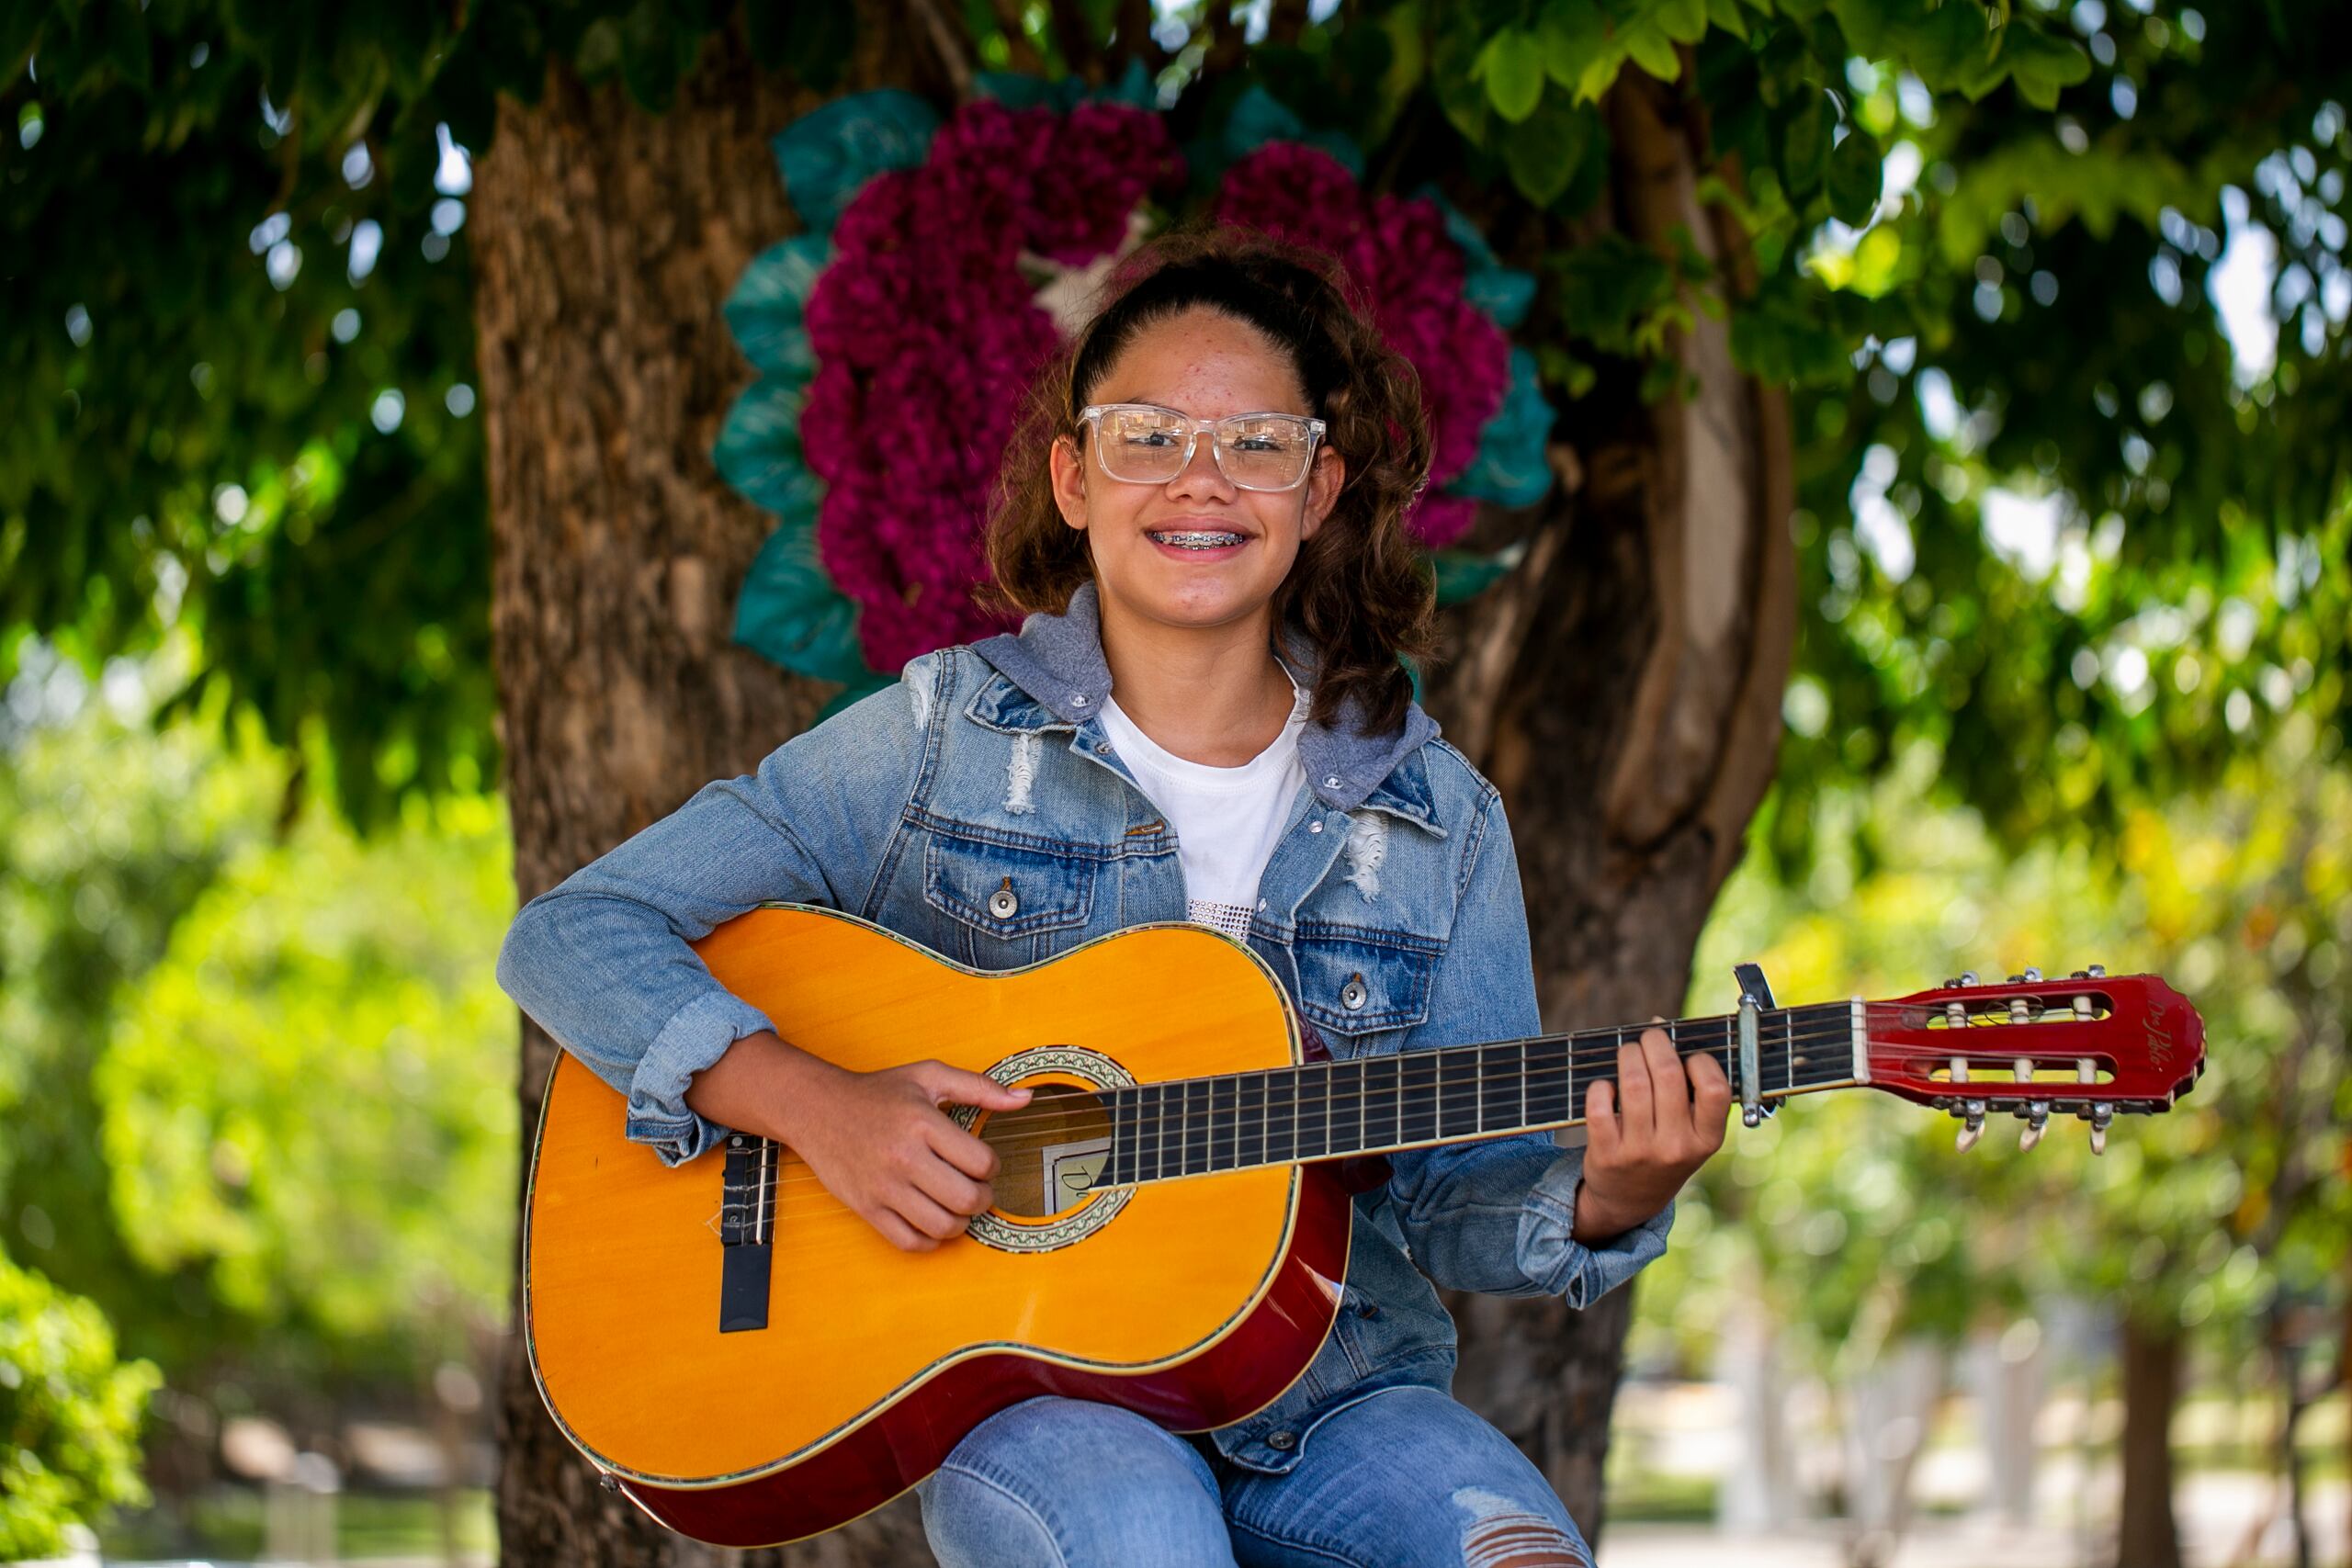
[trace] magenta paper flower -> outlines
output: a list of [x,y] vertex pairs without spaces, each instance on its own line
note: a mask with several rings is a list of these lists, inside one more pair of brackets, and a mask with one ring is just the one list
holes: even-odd
[[1431,201],[1366,193],[1348,169],[1325,152],[1297,142],[1275,141],[1242,158],[1227,173],[1216,200],[1216,216],[1334,255],[1362,291],[1384,336],[1419,373],[1433,441],[1430,483],[1407,521],[1419,541],[1432,549],[1449,544],[1468,528],[1477,502],[1470,497],[1442,495],[1439,489],[1469,468],[1479,451],[1481,431],[1500,409],[1510,381],[1510,344],[1500,328],[1464,297],[1465,256],[1447,231],[1444,214]]

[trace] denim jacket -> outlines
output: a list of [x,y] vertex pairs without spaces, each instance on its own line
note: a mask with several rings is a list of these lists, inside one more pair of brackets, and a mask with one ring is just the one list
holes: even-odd
[[[684,1105],[689,1077],[771,1021],[719,987],[686,943],[762,902],[784,900],[845,909],[983,970],[1024,966],[1136,923],[1184,919],[1187,905],[1175,837],[1114,752],[1098,716],[1111,687],[1091,583],[1057,615],[1030,615],[1021,631],[916,658],[899,680],[775,750],[752,774],[708,784],[687,803],[522,908],[500,952],[499,982],[555,1039],[628,1099],[625,1132],[674,1167],[723,1141],[728,1132]],[[1298,739],[1306,777],[1264,872],[1248,943],[1275,974],[1304,1019],[1341,1058],[1541,1032],[1517,858],[1498,793],[1415,705],[1399,733],[1365,734],[1352,701],[1337,728],[1308,722]],[[1229,1461],[1265,1472],[1288,1471],[1319,1420],[1376,1390],[1402,1384],[1451,1387],[1455,1328],[1430,1284],[1509,1296],[1558,1295],[1583,1308],[1663,1253],[1672,1209],[1599,1247],[1570,1235],[1583,1152],[1535,1133],[1394,1153],[1387,1182],[1361,1194],[1339,1322],[1306,1374],[1270,1407],[1210,1435]],[[1283,652],[1295,678],[1312,690],[1314,651],[1292,636]]]

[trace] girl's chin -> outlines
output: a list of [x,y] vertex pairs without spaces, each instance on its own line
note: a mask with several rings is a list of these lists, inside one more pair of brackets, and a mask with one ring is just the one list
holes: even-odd
[[1259,584],[1236,578],[1217,581],[1217,574],[1204,573],[1194,581],[1131,582],[1112,585],[1111,596],[1150,619],[1175,626],[1213,626],[1226,625],[1258,612],[1271,602],[1277,584]]

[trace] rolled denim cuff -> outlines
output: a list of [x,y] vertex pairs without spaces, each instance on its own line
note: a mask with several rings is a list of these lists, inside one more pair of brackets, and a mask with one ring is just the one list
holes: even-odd
[[1581,1184],[1584,1150],[1566,1149],[1535,1183],[1521,1211],[1516,1248],[1522,1270],[1547,1293],[1562,1296],[1572,1308],[1585,1309],[1664,1254],[1674,1212],[1672,1201],[1657,1214],[1599,1246],[1588,1246],[1573,1237],[1576,1199]]
[[651,1145],[668,1168],[684,1163],[728,1137],[731,1130],[705,1118],[685,1104],[684,1098],[693,1075],[711,1066],[738,1040],[774,1026],[762,1012],[726,991],[713,991],[694,998],[672,1016],[637,1066],[630,1083],[624,1133],[628,1139]]

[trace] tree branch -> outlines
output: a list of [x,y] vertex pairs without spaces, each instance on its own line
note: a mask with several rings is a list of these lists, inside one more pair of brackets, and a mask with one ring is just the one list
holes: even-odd
[[1209,80],[1223,72],[1238,68],[1247,51],[1243,25],[1236,18],[1230,0],[1212,0],[1207,9],[1211,40],[1204,61],[1202,77]]
[[1028,74],[1043,75],[1044,61],[1028,37],[1023,22],[1023,5],[1021,0],[991,0],[991,6],[1007,42],[1010,64],[1013,70]]
[[960,24],[944,11],[942,0],[910,0],[910,9],[930,37],[934,51],[949,77],[958,101],[968,101],[974,94],[975,63],[970,42]]
[[1152,0],[1120,0],[1115,27],[1115,51],[1106,52],[1106,66],[1123,64],[1126,59],[1141,60],[1148,73],[1156,77],[1168,65],[1170,57],[1152,34]]
[[1069,69],[1091,84],[1099,85],[1105,77],[1103,48],[1105,40],[1096,36],[1081,6],[1075,0],[1051,0],[1050,16],[1055,40]]

